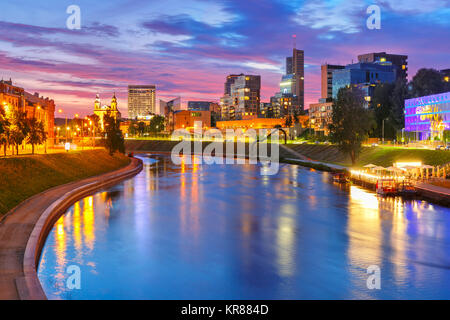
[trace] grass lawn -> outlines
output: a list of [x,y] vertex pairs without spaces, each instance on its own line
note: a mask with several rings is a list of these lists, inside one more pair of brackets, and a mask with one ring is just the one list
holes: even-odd
[[[357,162],[357,166],[363,166],[370,163],[382,166],[387,167],[398,161],[420,161],[424,164],[433,165],[442,165],[450,162],[450,151],[406,148],[392,147],[363,147],[362,151]],[[287,146],[308,157],[315,160],[333,163],[347,166],[351,165],[350,157],[341,153],[336,146],[332,145],[301,144],[299,145],[287,145]]]
[[118,169],[128,164],[130,160],[127,156],[117,154],[111,157],[108,152],[102,149],[81,151],[65,153],[59,153],[43,155],[30,155],[0,158],[0,216],[6,213],[21,202],[34,195],[55,186],[97,175]]
[[414,149],[390,147],[368,147],[363,150],[357,162],[358,165],[365,165],[371,163],[387,167],[398,161],[420,161],[424,164],[436,166],[439,165],[443,165],[450,162],[450,151],[441,150]]

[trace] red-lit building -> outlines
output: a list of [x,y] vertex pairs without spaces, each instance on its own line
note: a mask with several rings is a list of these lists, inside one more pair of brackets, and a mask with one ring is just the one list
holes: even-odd
[[54,119],[55,105],[54,100],[40,96],[39,93],[30,94],[20,87],[13,85],[12,81],[0,80],[0,102],[4,108],[7,114],[7,118],[14,110],[20,110],[26,113],[27,119],[35,118],[43,123],[48,136],[49,142],[52,145],[54,136]]

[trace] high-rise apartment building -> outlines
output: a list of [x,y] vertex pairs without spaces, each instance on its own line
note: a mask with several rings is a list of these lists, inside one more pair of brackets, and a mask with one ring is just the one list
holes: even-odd
[[344,69],[345,67],[346,66],[325,64],[321,66],[321,98],[324,99],[328,99],[332,98],[333,92],[332,93],[333,87],[333,71],[336,70]]
[[257,117],[260,104],[260,97],[261,77],[258,75],[242,75],[237,78],[231,86],[231,94],[233,101],[235,115],[236,119],[241,119],[248,118]]
[[358,57],[358,61],[362,63],[374,63],[378,62],[379,63],[390,62],[395,67],[396,71],[396,79],[402,79],[406,80],[408,73],[408,61],[407,63],[408,56],[404,55],[390,54],[385,53],[387,52],[380,52],[378,53],[371,53],[360,55]]
[[232,119],[242,119],[246,118],[257,117],[260,104],[260,97],[261,77],[258,75],[247,75],[241,74],[239,75],[231,75],[227,77],[227,81],[225,82],[224,95],[221,99],[221,104],[222,118],[227,120]]
[[129,85],[128,88],[128,114],[130,119],[144,119],[156,113],[156,85]]

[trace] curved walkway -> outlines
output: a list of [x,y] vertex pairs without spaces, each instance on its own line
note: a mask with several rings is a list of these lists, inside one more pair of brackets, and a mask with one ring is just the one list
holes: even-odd
[[0,299],[16,300],[47,299],[38,280],[36,269],[45,240],[48,234],[57,220],[70,206],[81,198],[90,194],[102,188],[110,186],[135,175],[142,170],[142,161],[134,158],[129,165],[116,171],[89,178],[81,181],[74,182],[53,188],[34,196],[23,202],[5,217],[0,224]]

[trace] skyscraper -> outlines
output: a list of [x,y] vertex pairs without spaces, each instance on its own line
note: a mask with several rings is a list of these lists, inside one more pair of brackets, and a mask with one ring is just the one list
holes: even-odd
[[286,74],[282,76],[280,84],[280,92],[276,93],[271,99],[272,109],[278,112],[273,112],[273,116],[277,117],[278,116],[282,117],[288,114],[294,114],[295,111],[304,111],[304,51],[293,48],[293,57],[286,57]]
[[144,119],[149,116],[156,113],[156,85],[129,85],[128,88],[128,113],[130,119]]
[[335,70],[344,69],[345,67],[346,66],[325,64],[321,66],[321,98],[324,99],[328,99],[332,98],[333,82],[333,71]]
[[286,60],[286,75],[293,74],[293,58],[291,57],[287,57]]
[[304,109],[304,51],[293,48],[292,67],[292,74],[294,75],[295,81],[292,91],[293,95],[297,97],[297,107],[302,110]]

